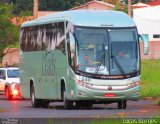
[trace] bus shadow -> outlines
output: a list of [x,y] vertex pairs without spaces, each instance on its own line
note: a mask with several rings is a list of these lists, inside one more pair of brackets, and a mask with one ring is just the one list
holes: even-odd
[[[81,108],[83,107],[80,108],[75,106],[70,110],[110,110],[119,109],[115,107],[107,107],[101,106],[103,107],[99,106],[101,107],[94,106],[96,107],[93,106],[92,108]],[[52,109],[61,110],[65,110],[65,109],[63,105],[52,105],[54,106],[49,106],[48,109]]]

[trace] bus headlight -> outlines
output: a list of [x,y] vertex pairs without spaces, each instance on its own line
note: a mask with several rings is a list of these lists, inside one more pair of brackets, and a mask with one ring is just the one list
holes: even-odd
[[140,85],[140,81],[139,81],[132,83],[128,84],[128,87],[131,88],[135,87]]
[[75,81],[78,85],[83,86],[87,88],[92,88],[93,84],[87,83],[79,80],[75,80]]

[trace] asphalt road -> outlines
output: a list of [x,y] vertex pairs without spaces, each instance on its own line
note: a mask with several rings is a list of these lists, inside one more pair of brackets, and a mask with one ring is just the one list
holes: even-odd
[[160,106],[155,105],[154,102],[155,101],[149,100],[129,101],[128,100],[128,104],[127,109],[123,110],[119,110],[116,103],[106,105],[104,104],[97,104],[93,105],[93,108],[89,110],[75,110],[77,109],[71,110],[65,110],[62,102],[55,102],[50,104],[49,108],[32,108],[29,100],[23,100],[19,99],[15,100],[9,100],[11,101],[6,100],[4,96],[2,95],[0,95],[0,118],[141,118],[160,117]]

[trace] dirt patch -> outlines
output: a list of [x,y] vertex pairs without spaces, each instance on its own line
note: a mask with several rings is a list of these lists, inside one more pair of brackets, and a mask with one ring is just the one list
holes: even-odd
[[150,102],[154,105],[156,105],[160,106],[160,98],[148,97],[146,97],[142,99],[147,100],[152,101]]
[[153,104],[159,106],[160,108],[160,99],[156,99],[158,100],[154,100]]

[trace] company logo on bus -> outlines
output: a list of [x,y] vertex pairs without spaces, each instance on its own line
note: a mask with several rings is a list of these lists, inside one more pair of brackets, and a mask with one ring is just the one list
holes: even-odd
[[108,89],[109,91],[113,89],[112,88],[111,86],[108,86]]

